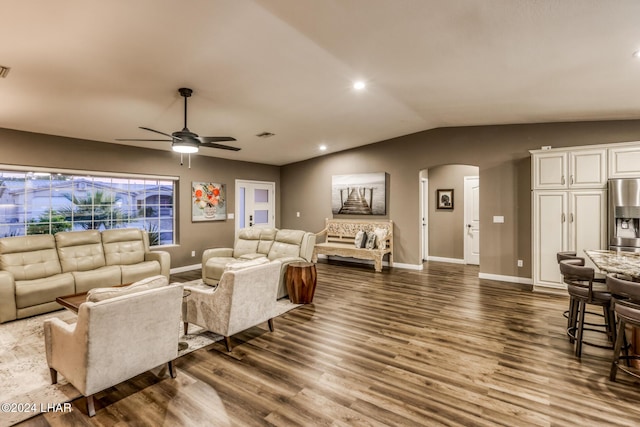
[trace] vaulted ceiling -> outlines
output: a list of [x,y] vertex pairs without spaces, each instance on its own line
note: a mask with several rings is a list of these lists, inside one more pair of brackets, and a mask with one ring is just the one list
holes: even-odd
[[[156,138],[160,136],[138,128],[144,126],[170,133],[183,128],[183,101],[177,91],[181,86],[194,89],[189,102],[188,128],[202,136],[235,136],[238,152],[201,148],[202,155],[280,165],[323,155],[318,146],[325,144],[330,153],[436,127],[499,124],[640,118],[640,61],[632,56],[640,46],[640,0],[561,0],[151,0],[0,0],[0,65],[11,68],[5,78],[0,78],[0,127],[113,143],[118,138]],[[138,142],[129,144],[170,151],[170,142]],[[368,84],[359,92],[351,86],[358,79]],[[274,133],[269,139],[256,137],[261,131]]]

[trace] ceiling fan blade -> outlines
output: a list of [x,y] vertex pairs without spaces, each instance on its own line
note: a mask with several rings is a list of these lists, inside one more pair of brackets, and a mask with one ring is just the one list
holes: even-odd
[[221,142],[230,141],[236,141],[236,139],[232,137],[225,136],[223,137],[198,137],[199,140],[203,143]]
[[200,144],[200,147],[207,147],[221,149],[235,151],[240,151],[241,149],[242,148],[225,145],[209,142],[208,143],[204,143]]
[[163,135],[173,139],[181,140],[181,139],[170,134],[165,133],[160,131],[145,127],[138,127],[141,129],[149,131]]
[[141,141],[162,142],[172,142],[172,140],[164,139],[114,139],[117,141]]

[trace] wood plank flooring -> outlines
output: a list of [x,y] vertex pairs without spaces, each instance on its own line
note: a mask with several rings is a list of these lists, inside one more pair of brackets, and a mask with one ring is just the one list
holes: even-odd
[[[568,297],[535,293],[516,285],[478,279],[478,267],[428,262],[423,271],[388,269],[376,274],[371,266],[335,263],[318,263],[318,283],[314,301],[275,319],[275,332],[269,333],[266,324],[233,336],[234,350],[229,354],[220,342],[177,359],[177,379],[147,373],[96,395],[96,417],[89,419],[85,414],[85,399],[77,399],[70,413],[48,413],[24,422],[22,426],[161,426],[439,426],[627,426],[640,424],[640,383],[620,372],[616,383],[607,380],[612,351],[586,346],[581,360],[574,358],[564,330],[567,321],[561,315],[568,305]],[[186,281],[199,277],[199,270],[173,276],[174,281]]]

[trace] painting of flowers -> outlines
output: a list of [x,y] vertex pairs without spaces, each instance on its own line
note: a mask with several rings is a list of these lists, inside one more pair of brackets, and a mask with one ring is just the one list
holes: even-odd
[[227,218],[226,211],[226,193],[224,184],[204,182],[192,182],[192,221],[203,221],[224,220]]

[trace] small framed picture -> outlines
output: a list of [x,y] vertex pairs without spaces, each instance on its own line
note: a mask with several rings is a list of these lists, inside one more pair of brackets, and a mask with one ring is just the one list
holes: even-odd
[[454,189],[437,189],[437,209],[453,210],[454,204]]

